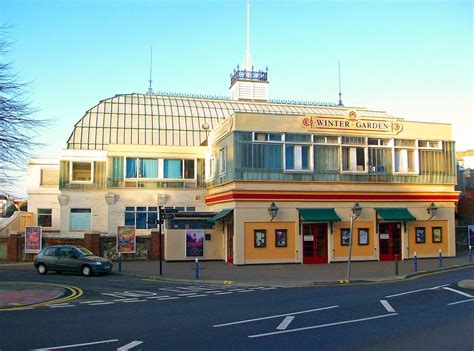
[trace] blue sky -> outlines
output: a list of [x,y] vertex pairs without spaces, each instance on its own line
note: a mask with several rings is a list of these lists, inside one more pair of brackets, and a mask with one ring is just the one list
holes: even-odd
[[[395,0],[391,1],[285,0],[276,1],[254,0],[251,4],[251,52],[256,68],[269,68],[270,98],[278,98],[338,102],[337,62],[341,60],[343,104],[384,110],[405,119],[451,123],[458,150],[474,149],[473,82],[473,9],[471,1]],[[14,43],[9,58],[22,79],[30,83],[30,100],[40,110],[39,117],[53,119],[55,124],[39,136],[50,144],[38,152],[38,156],[55,156],[64,147],[75,122],[100,100],[121,93],[146,92],[148,85],[150,46],[153,46],[153,86],[156,91],[206,94],[228,96],[229,73],[239,64],[243,63],[245,51],[246,0],[199,1],[90,0],[1,0],[0,5],[0,25],[10,25],[8,40]]]

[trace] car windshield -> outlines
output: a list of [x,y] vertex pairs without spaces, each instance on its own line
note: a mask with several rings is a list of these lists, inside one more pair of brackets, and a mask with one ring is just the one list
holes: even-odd
[[93,254],[92,252],[87,249],[83,247],[76,247],[76,249],[81,256],[92,256]]

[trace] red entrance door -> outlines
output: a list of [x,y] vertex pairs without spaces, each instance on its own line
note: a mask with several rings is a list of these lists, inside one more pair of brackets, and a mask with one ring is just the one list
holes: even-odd
[[233,264],[233,223],[227,223],[227,263]]
[[304,223],[303,226],[303,263],[307,264],[316,263],[328,263],[328,223]]
[[396,259],[401,259],[401,226],[399,222],[394,223],[379,223],[379,252],[381,261],[392,261]]

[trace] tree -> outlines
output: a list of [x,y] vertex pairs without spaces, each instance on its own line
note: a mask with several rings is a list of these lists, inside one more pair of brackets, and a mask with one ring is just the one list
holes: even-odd
[[27,201],[23,201],[20,205],[19,210],[22,211],[27,212],[28,210],[28,203]]
[[35,117],[36,110],[32,106],[27,97],[27,84],[20,81],[17,75],[13,70],[10,62],[7,62],[5,58],[10,45],[5,38],[7,31],[5,27],[0,27],[0,190],[6,190],[6,187],[13,185],[19,176],[19,172],[26,168],[26,164],[31,152],[41,144],[33,140],[38,135],[38,131],[50,123],[46,120],[42,120]]
[[9,218],[10,217],[12,216],[15,211],[18,211],[18,209],[12,202],[7,208],[5,211],[5,217]]

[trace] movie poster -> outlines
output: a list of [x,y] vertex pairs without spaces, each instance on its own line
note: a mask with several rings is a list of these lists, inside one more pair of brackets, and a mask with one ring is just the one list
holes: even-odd
[[204,246],[204,230],[186,230],[185,234],[186,244],[186,257],[200,257],[204,256],[203,252]]
[[42,245],[42,227],[38,226],[34,227],[25,227],[25,253],[38,253],[41,251]]
[[117,234],[116,253],[136,253],[136,240],[135,227],[131,226],[118,226]]

